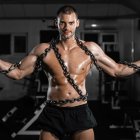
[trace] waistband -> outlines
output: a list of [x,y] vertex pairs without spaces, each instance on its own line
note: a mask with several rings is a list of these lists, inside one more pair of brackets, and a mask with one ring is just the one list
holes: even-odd
[[75,106],[69,107],[65,106],[67,107],[52,105],[54,104],[47,103],[46,106],[55,108],[61,110],[69,110],[82,109],[88,107],[88,104],[87,103]]

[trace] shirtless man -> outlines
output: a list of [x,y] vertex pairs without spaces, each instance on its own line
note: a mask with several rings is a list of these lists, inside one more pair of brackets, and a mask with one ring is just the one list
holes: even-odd
[[134,73],[138,70],[140,65],[140,61],[133,62],[132,67],[131,65],[119,64],[106,55],[98,45],[93,42],[88,42],[82,41],[76,38],[75,35],[76,28],[79,26],[79,21],[78,16],[76,11],[73,7],[69,6],[64,6],[58,10],[57,15],[56,24],[58,28],[59,34],[59,38],[55,41],[48,43],[43,43],[38,45],[31,51],[29,55],[24,58],[21,62],[17,64],[13,64],[0,60],[0,70],[4,73],[9,77],[17,80],[29,75],[34,72],[34,70],[41,66],[48,75],[49,83],[49,87],[47,97],[46,105],[40,116],[38,120],[42,130],[40,136],[40,140],[59,140],[67,134],[71,135],[72,140],[94,140],[94,132],[93,127],[96,126],[96,121],[93,116],[87,104],[87,95],[85,85],[85,79],[91,68],[92,64],[96,65],[98,69],[102,68],[101,69],[110,75],[114,77],[119,77],[126,76],[130,75]]

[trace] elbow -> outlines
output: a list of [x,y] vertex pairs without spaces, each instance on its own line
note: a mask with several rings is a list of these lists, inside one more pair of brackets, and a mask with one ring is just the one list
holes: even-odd
[[23,76],[21,72],[13,72],[11,71],[7,76],[12,79],[15,80],[20,80],[24,77]]
[[120,76],[119,75],[117,71],[113,69],[110,69],[103,71],[112,77],[116,78]]
[[16,80],[21,80],[23,78],[19,76],[16,76],[11,79]]
[[119,77],[119,75],[118,74],[114,72],[115,73],[111,73],[110,75],[115,78]]
[[114,76],[116,78],[122,77],[118,74],[120,73],[115,73]]
[[123,67],[121,66],[123,65],[117,65],[119,66],[115,68],[114,71],[114,77],[119,78],[123,77],[124,76],[123,72],[125,68]]
[[14,78],[15,80],[19,80],[23,79],[23,75],[20,73],[19,75],[19,73],[15,75]]
[[23,79],[21,77],[13,75],[12,76],[8,74],[7,77],[13,80],[18,80]]
[[22,78],[23,77],[19,76],[15,75],[17,76],[7,76],[14,80],[21,80]]
[[122,71],[117,71],[114,73],[114,77],[119,78],[123,77],[125,75],[122,75]]
[[121,77],[120,72],[116,70],[113,70],[109,72],[109,75],[115,78],[117,78]]

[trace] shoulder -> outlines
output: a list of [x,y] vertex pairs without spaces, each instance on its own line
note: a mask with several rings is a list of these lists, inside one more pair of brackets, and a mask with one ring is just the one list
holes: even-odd
[[100,46],[96,43],[91,41],[87,41],[86,43],[86,41],[82,41],[82,42],[84,45],[85,46],[95,55],[99,54],[100,53],[104,53],[101,47],[102,46]]
[[38,56],[42,54],[45,50],[46,49],[50,47],[50,44],[48,43],[41,43],[37,45],[31,50],[31,52],[30,53],[35,55]]

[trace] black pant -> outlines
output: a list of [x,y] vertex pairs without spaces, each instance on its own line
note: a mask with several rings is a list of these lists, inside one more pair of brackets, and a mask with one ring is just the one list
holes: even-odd
[[48,131],[54,134],[59,138],[61,138],[66,135],[71,135],[76,132],[79,131],[84,130],[95,127],[97,124],[95,119],[92,113],[87,104],[77,106],[73,107],[61,107],[55,106],[48,104],[47,104],[40,115],[38,119],[38,122],[41,129],[45,131]]

